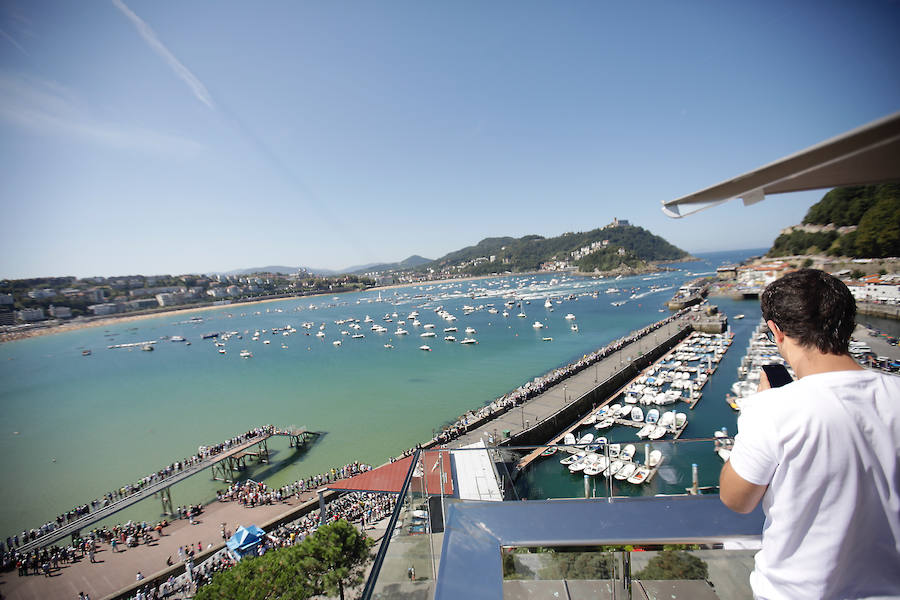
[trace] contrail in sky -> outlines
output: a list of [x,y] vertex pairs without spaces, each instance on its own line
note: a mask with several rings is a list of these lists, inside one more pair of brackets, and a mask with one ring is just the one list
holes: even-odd
[[112,0],[113,4],[130,20],[146,43],[163,59],[179,78],[185,82],[197,99],[203,103],[211,109],[216,109],[211,96],[203,83],[183,64],[174,55],[159,39],[149,25],[126,6],[122,0]]
[[[223,103],[214,103],[211,95],[206,87],[159,39],[153,30],[146,22],[127,7],[122,0],[112,0],[113,5],[130,20],[140,35],[153,51],[163,59],[179,78],[183,80],[197,99],[223,117],[227,123],[265,159],[271,167],[292,184],[309,200],[308,207],[319,214],[325,223],[329,223],[336,232],[344,226],[340,221],[329,209],[326,203],[318,201],[315,194],[294,171],[288,163],[283,160],[258,136],[253,132]],[[351,237],[348,243],[358,248],[356,241]]]
[[4,30],[0,29],[0,34],[26,56],[30,56],[26,50],[10,35]]

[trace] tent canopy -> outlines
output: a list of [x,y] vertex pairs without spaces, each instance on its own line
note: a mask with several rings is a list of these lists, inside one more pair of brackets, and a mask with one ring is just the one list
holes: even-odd
[[255,549],[265,535],[264,531],[256,525],[251,525],[247,527],[240,526],[237,530],[226,543],[228,549],[239,556],[241,556]]
[[746,206],[764,200],[766,195],[850,185],[862,185],[900,181],[900,111],[787,157],[721,183],[677,199],[662,202],[663,213],[674,218],[680,218],[734,198],[741,198]]

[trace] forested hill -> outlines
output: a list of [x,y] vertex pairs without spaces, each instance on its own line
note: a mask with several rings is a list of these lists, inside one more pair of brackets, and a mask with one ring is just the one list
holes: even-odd
[[[538,270],[542,263],[550,261],[565,261],[583,271],[610,270],[623,266],[633,268],[644,266],[648,261],[675,260],[686,258],[689,254],[641,227],[626,225],[600,228],[585,232],[566,233],[557,237],[546,238],[538,235],[527,235],[520,238],[508,237],[487,238],[476,244],[448,254],[426,266],[440,270],[451,268],[463,273],[480,274],[495,272]],[[494,261],[489,260],[493,255]]]
[[856,258],[880,258],[900,255],[900,184],[883,184],[881,185],[841,187],[831,190],[817,203],[808,210],[802,224],[778,236],[768,254],[773,257],[790,255],[823,254]]

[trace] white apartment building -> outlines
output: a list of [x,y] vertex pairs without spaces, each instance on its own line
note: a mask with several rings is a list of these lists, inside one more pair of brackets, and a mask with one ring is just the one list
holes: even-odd
[[17,311],[16,312],[16,317],[19,321],[30,322],[46,319],[42,308],[28,308]]

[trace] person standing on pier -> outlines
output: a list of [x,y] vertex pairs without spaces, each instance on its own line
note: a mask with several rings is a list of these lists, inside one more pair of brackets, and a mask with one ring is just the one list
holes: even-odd
[[757,553],[750,581],[756,599],[900,598],[900,377],[862,369],[848,353],[849,341],[855,326],[856,307],[852,294],[840,280],[822,271],[803,268],[769,284],[761,296],[761,311],[779,351],[800,379],[773,389],[763,371],[758,395],[745,399],[732,452],[720,475],[720,498],[731,510],[750,513],[762,501],[765,520],[761,552]]

